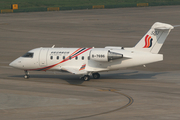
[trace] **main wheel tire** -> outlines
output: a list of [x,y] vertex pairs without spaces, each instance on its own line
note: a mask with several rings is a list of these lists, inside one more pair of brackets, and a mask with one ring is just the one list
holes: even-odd
[[92,75],[94,79],[99,79],[100,78],[100,74],[98,73],[93,73]]
[[89,75],[85,75],[84,77],[83,75],[83,80],[85,81],[89,81],[90,80],[90,76]]
[[24,78],[27,79],[29,78],[29,75],[25,75]]

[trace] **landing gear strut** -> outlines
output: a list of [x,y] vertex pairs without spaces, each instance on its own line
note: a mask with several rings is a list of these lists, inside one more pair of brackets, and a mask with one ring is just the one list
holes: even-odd
[[29,73],[26,69],[25,72],[24,70],[25,74],[24,78],[27,79],[30,77],[29,74]]

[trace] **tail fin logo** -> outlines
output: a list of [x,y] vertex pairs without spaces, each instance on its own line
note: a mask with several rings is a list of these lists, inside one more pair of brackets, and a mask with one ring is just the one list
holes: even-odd
[[147,35],[146,34],[145,41],[145,46],[142,48],[150,48],[152,45],[153,38],[151,36]]

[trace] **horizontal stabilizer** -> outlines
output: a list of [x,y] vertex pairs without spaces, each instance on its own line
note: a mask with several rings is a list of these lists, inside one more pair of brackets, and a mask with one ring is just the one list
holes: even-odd
[[175,28],[171,25],[163,23],[157,22],[151,27],[151,29],[164,30],[172,29]]

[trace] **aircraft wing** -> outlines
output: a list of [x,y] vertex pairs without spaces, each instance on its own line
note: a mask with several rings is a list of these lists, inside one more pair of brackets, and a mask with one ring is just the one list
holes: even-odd
[[77,66],[65,66],[60,69],[63,70],[73,74],[85,74],[88,72],[85,70],[86,64],[83,65],[79,67]]

